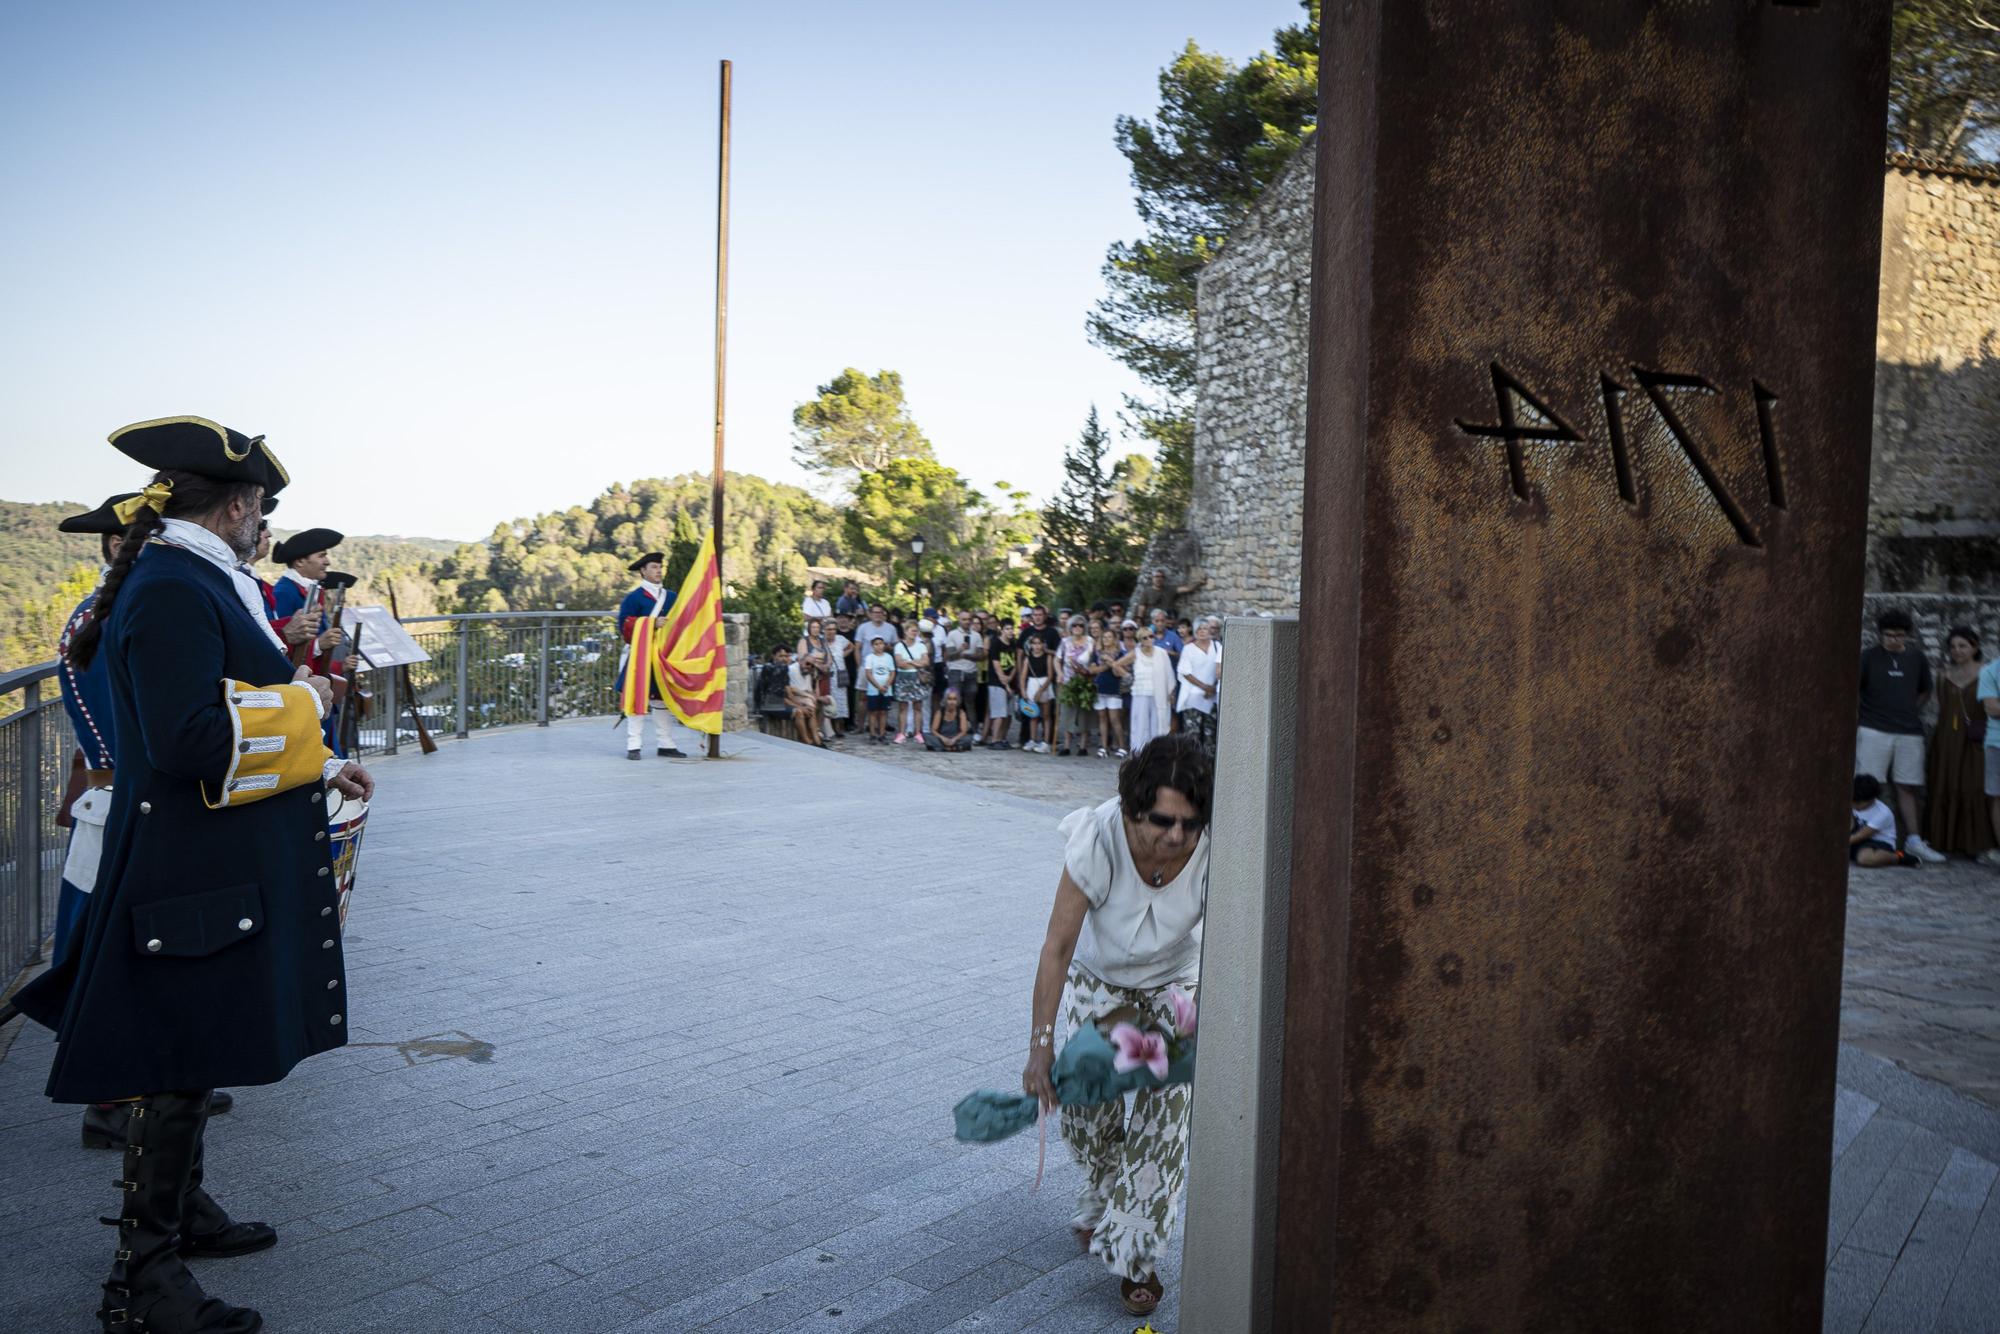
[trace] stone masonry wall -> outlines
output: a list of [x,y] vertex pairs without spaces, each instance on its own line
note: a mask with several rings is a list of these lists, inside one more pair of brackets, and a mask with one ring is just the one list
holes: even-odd
[[1194,537],[1193,568],[1173,570],[1169,581],[1182,611],[1289,614],[1297,609],[1305,428],[1313,153],[1302,152],[1279,175],[1200,281],[1193,495],[1187,526]]
[[2000,594],[2000,173],[1948,168],[1897,157],[1886,177],[1870,508],[1870,589]]
[[[2000,602],[2000,174],[1895,159],[1885,175],[1884,236],[1870,512],[1869,591],[1949,595],[1975,623],[1988,624]],[[1141,597],[1192,614],[1293,614],[1298,610],[1314,154],[1302,151],[1271,186],[1199,282],[1194,490],[1186,528],[1158,537],[1141,565]]]

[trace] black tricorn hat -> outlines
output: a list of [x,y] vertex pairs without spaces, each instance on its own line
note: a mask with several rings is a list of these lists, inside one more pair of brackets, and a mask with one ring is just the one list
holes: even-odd
[[665,555],[661,552],[651,552],[640,556],[628,566],[628,572],[639,572],[646,564],[654,562],[664,563]]
[[65,518],[58,523],[58,530],[63,533],[84,534],[122,534],[127,526],[119,521],[113,510],[116,505],[138,496],[138,492],[116,494],[108,498],[98,507],[92,510]]
[[328,550],[337,545],[343,540],[343,534],[327,528],[311,528],[297,533],[276,545],[271,554],[271,558],[278,563],[288,565],[294,561],[317,552]]
[[350,588],[358,582],[358,576],[348,572],[328,571],[320,581],[322,588],[333,589]]
[[276,494],[289,482],[289,476],[262,436],[250,437],[199,416],[181,416],[135,423],[112,432],[108,439],[115,449],[153,469],[185,471],[219,481],[260,485],[268,497]]
[[267,494],[263,500],[261,509],[262,515],[266,518],[275,511],[279,503],[276,497]]

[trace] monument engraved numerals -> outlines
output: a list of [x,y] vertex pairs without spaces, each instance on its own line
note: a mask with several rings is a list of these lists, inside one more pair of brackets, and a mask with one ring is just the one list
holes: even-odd
[[[1625,397],[1642,392],[1672,440],[1681,451],[1744,546],[1762,547],[1762,536],[1714,467],[1706,450],[1674,406],[1671,396],[1678,393],[1721,394],[1716,384],[1698,374],[1633,367],[1628,368],[1637,390],[1608,374],[1599,375],[1599,395],[1619,498],[1630,507],[1639,503],[1627,432]],[[1522,501],[1532,498],[1524,463],[1523,442],[1590,443],[1544,398],[1536,394],[1497,360],[1489,364],[1498,421],[1491,423],[1454,419],[1458,428],[1470,436],[1501,440],[1512,494]],[[1777,512],[1787,508],[1782,465],[1775,434],[1774,411],[1778,396],[1754,378],[1751,385],[1769,506]],[[1521,404],[1540,420],[1523,422]]]

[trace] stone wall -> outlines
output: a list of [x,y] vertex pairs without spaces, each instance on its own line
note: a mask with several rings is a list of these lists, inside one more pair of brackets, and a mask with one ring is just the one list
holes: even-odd
[[1157,540],[1142,565],[1140,587],[1145,591],[1154,570],[1164,570],[1172,597],[1145,598],[1191,612],[1290,614],[1297,609],[1305,423],[1313,153],[1296,154],[1200,280],[1193,494],[1186,530]]
[[[2000,597],[2000,174],[1892,158],[1886,175],[1869,547],[1869,590]],[[1188,613],[1294,614],[1298,605],[1314,154],[1303,151],[1286,167],[1199,282],[1194,490],[1186,528],[1158,537],[1141,563],[1140,598]]]
[[2000,173],[1937,166],[1894,157],[1885,185],[1870,521],[1870,589],[2000,593]]

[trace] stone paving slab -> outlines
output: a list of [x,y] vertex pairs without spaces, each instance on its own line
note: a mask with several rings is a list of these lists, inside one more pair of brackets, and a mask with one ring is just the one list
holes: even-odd
[[2000,871],[1956,857],[1948,863],[1916,869],[1856,869],[1850,877],[1842,1022],[1843,1039],[1917,1074],[2000,1109]]
[[[949,1106],[968,1089],[1017,1082],[1029,984],[1060,858],[1054,820],[1111,789],[1112,764],[1018,755],[842,755],[755,736],[727,737],[724,762],[624,762],[610,728],[584,723],[501,733],[383,762],[348,939],[354,1046],[308,1061],[284,1084],[247,1090],[211,1133],[212,1180],[234,1211],[281,1226],[279,1248],[198,1268],[216,1291],[261,1308],[272,1331],[944,1331],[1123,1334],[1133,1328],[1100,1264],[1076,1252],[1066,1226],[1077,1173],[1058,1143],[1036,1194],[1034,1137],[981,1147],[951,1140]],[[1855,1047],[1843,1047],[1828,1250],[1828,1330],[1994,1330],[2000,1305],[2000,1114]],[[111,1208],[117,1157],[76,1149],[76,1112],[42,1100],[49,1035],[25,1028],[0,1066],[1,1330],[89,1329],[111,1234],[90,1218]],[[934,851],[970,840],[981,873],[954,879]],[[1177,1325],[1177,1247],[1156,1329]]]

